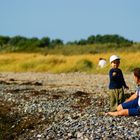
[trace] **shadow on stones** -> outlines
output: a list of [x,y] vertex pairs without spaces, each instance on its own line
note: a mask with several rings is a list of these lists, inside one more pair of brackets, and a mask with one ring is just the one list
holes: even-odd
[[82,111],[87,107],[91,105],[91,99],[90,94],[82,91],[78,91],[72,94],[73,98],[74,96],[74,101],[72,105],[70,106],[74,109],[78,109],[76,110]]

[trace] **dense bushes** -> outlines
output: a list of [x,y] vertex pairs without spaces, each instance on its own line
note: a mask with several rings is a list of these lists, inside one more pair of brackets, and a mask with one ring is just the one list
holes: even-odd
[[[52,40],[48,37],[44,37],[40,39],[36,38],[37,37],[29,38],[21,36],[7,37],[9,36],[0,36],[0,50],[3,51],[10,51],[21,52],[25,51],[32,52],[43,51],[50,53],[55,53],[55,55],[57,50],[59,52],[57,53],[66,54],[70,54],[73,52],[74,54],[79,53],[77,54],[90,53],[98,53],[102,48],[104,51],[104,46],[106,51],[106,49],[112,49],[112,47],[119,48],[124,47],[128,47],[133,45],[134,44],[133,42],[118,35],[95,35],[97,36],[91,35],[86,39],[82,39],[78,41],[68,42],[64,44],[62,40],[60,39],[52,39]],[[83,46],[85,47],[82,47]]]

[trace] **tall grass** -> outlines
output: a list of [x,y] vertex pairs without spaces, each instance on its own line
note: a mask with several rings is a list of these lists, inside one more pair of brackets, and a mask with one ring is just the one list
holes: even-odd
[[[45,72],[58,73],[77,72],[98,73],[107,74],[110,68],[109,57],[113,54],[117,54],[114,52],[110,53],[100,53],[96,54],[78,55],[67,56],[61,55],[47,55],[36,53],[4,53],[0,54],[0,72]],[[128,73],[132,71],[134,67],[140,67],[140,52],[128,52],[130,53],[124,52],[118,52],[117,55],[119,55],[121,58],[120,68],[124,71],[122,72]],[[102,69],[98,67],[98,61],[100,57],[106,58],[107,59],[107,63],[106,67],[102,68]]]
[[140,43],[135,43],[131,45],[127,45],[127,46],[124,44],[117,44],[108,43],[104,44],[99,44],[83,45],[69,45],[61,46],[57,46],[54,48],[49,48],[51,49],[45,48],[41,51],[40,49],[41,54],[42,53],[46,54],[50,54],[57,55],[55,54],[64,55],[74,55],[91,54],[104,53],[108,52],[106,53],[113,52],[136,52],[140,50]]

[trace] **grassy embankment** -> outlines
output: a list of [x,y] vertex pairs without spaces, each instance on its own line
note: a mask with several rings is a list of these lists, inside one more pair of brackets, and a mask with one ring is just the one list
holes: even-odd
[[[66,56],[62,55],[45,55],[38,53],[1,53],[0,56],[0,72],[25,72],[29,71],[34,72],[44,72],[59,73],[76,72],[81,71],[79,72],[97,73],[101,73],[106,74],[110,68],[109,59],[109,57],[114,53],[106,53],[90,54]],[[132,71],[134,67],[136,67],[140,66],[140,52],[128,52],[130,53],[124,52],[117,52],[116,54],[120,56],[121,57],[121,61],[120,68],[124,71],[122,72],[128,73]],[[98,68],[98,59],[101,57],[106,58],[107,60],[107,65],[106,67],[102,69]]]

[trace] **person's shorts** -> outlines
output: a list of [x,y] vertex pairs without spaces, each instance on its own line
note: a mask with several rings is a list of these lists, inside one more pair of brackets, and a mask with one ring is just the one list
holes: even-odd
[[129,115],[130,116],[139,116],[140,114],[140,108],[138,104],[138,98],[135,99],[131,101],[122,103],[123,110],[124,109],[128,109]]

